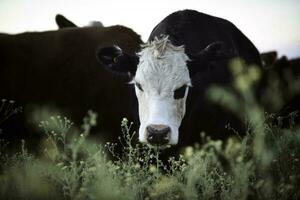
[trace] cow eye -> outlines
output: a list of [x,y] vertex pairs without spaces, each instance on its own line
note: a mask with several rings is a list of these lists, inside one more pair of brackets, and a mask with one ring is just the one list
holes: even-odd
[[183,85],[183,86],[179,88],[174,91],[174,99],[180,99],[184,97],[185,93],[185,92],[187,85]]
[[140,83],[136,82],[135,84],[140,91],[143,91],[142,87]]

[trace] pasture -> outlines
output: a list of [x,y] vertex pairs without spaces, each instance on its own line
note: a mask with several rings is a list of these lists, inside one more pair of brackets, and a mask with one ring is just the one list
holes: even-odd
[[[7,141],[0,141],[0,196],[7,199],[177,199],[300,199],[300,129],[295,122],[298,112],[291,112],[281,116],[265,112],[264,105],[258,103],[253,90],[255,85],[262,77],[262,73],[254,65],[245,69],[238,60],[234,60],[231,65],[231,71],[234,77],[232,84],[234,91],[218,86],[211,87],[206,95],[213,101],[229,109],[244,121],[247,128],[245,133],[238,132],[228,124],[227,129],[232,132],[232,136],[222,140],[216,140],[211,138],[203,132],[199,133],[199,142],[191,146],[184,147],[176,157],[160,158],[163,150],[156,148],[150,148],[146,145],[139,143],[130,121],[124,115],[120,127],[120,137],[117,144],[113,143],[99,144],[89,138],[89,133],[97,123],[101,126],[102,121],[97,121],[97,114],[89,110],[82,124],[75,124],[63,116],[51,116],[37,124],[44,135],[45,139],[40,147],[41,152],[38,156],[27,151],[27,141],[22,141],[15,153],[6,151]],[[282,77],[278,72],[274,71],[267,82],[268,91],[264,97],[264,101],[267,105],[279,108],[284,106],[279,100],[285,98],[277,90],[283,81],[284,93],[289,93],[290,97],[299,94],[299,77]],[[13,106],[12,102],[2,101],[1,110],[1,121],[7,120],[21,110]],[[121,148],[122,152],[116,151],[117,147]]]

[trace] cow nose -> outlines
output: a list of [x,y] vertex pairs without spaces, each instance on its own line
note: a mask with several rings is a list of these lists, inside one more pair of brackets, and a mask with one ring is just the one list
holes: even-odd
[[170,130],[171,130],[169,126],[163,125],[157,125],[151,124],[146,127],[147,133],[147,140],[150,144],[155,145],[161,145],[166,144],[169,142],[170,138]]

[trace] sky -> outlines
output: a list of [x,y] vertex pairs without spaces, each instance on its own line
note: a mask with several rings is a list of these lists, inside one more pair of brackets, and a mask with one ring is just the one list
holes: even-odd
[[300,0],[179,0],[120,0],[0,0],[0,32],[9,33],[13,34],[28,31],[43,31],[57,29],[55,22],[55,15],[58,13],[62,14],[79,26],[87,25],[91,21],[100,21],[106,26],[120,24],[130,27],[142,36],[143,41],[146,41],[153,28],[164,18],[168,15],[178,10],[188,9],[192,9],[212,15],[227,19],[232,22],[253,42],[260,52],[264,52],[273,50],[277,50],[280,56],[285,55],[291,58],[300,57]]

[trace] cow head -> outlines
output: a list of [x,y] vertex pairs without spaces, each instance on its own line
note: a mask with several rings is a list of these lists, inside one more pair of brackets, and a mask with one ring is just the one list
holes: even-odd
[[194,74],[204,70],[208,67],[211,60],[220,53],[220,43],[215,43],[211,44],[196,55],[186,55],[184,46],[174,46],[166,36],[160,39],[157,38],[153,41],[142,46],[142,50],[136,55],[132,56],[125,53],[118,46],[102,47],[97,51],[98,60],[110,70],[114,72],[129,75],[133,81],[129,82],[134,85],[139,107],[139,117],[140,121],[139,134],[139,141],[154,145],[173,144],[178,144],[179,130],[182,120],[185,114],[187,96],[192,82],[191,80]]

